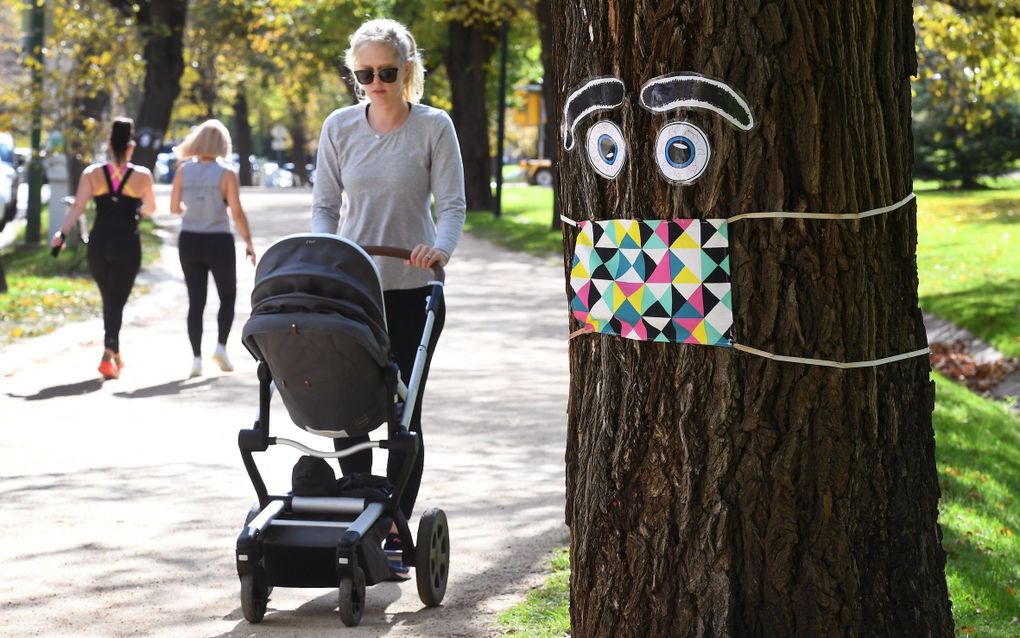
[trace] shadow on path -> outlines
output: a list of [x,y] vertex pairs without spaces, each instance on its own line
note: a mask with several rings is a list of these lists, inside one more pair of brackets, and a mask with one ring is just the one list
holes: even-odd
[[33,395],[20,395],[12,393],[7,393],[8,397],[22,399],[28,401],[36,401],[83,395],[98,391],[102,388],[103,383],[103,379],[90,379],[90,380],[69,384],[60,385],[41,389]]

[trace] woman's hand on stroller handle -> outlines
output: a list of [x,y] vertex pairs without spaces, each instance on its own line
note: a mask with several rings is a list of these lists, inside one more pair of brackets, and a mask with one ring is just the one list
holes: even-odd
[[448,262],[448,257],[444,252],[424,244],[420,244],[412,250],[388,246],[361,246],[370,255],[378,255],[403,259],[406,264],[424,268],[431,268],[437,281],[444,282],[445,278],[445,272],[443,266]]

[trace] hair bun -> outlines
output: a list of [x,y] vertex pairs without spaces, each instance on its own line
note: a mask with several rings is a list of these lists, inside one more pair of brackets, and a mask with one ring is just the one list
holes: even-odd
[[126,150],[132,140],[133,130],[133,120],[126,118],[119,118],[113,122],[110,138],[110,143],[111,147],[117,150]]

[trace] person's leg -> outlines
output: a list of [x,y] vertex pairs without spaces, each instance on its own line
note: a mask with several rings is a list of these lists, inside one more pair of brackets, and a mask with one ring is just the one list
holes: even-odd
[[236,265],[236,252],[233,235],[226,233],[222,234],[209,235],[209,250],[206,256],[218,294],[220,305],[217,317],[218,325],[218,343],[225,346],[234,319],[237,284]]
[[[347,476],[354,473],[365,474],[371,474],[372,464],[372,450],[369,449],[344,457],[338,459],[342,475]],[[333,439],[334,445],[334,449],[338,451],[346,449],[360,443],[366,442],[370,439],[369,435],[361,435],[352,437]]]
[[107,279],[108,292],[105,305],[109,307],[109,320],[107,345],[115,354],[119,355],[119,333],[122,326],[123,312],[129,297],[141,263],[141,252],[140,241],[138,237],[132,237],[127,239],[112,252],[109,260],[110,270]]
[[116,352],[115,347],[119,347],[112,331],[112,318],[109,277],[112,271],[104,245],[99,241],[89,242],[87,249],[87,261],[90,273],[96,283],[100,293],[102,303],[104,331],[104,347],[112,352]]
[[201,357],[202,317],[207,298],[208,278],[208,268],[203,259],[203,243],[201,234],[197,233],[181,232],[179,238],[179,256],[188,292],[189,306],[187,317],[187,330],[193,353],[196,358]]
[[[393,290],[384,292],[391,349],[405,383],[409,383],[414,362],[424,329],[427,315],[425,304],[431,287],[409,290]],[[416,405],[409,424],[409,430],[418,434],[420,446],[419,453],[401,499],[401,510],[409,520],[417,498],[423,472],[425,449],[421,421],[423,397],[434,349],[445,322],[445,304],[441,303],[437,309],[425,364],[416,397]],[[397,479],[404,463],[404,455],[390,453],[386,475],[393,481]]]

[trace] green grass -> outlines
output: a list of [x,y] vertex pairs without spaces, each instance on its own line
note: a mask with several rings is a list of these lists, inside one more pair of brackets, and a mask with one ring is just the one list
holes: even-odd
[[[20,235],[14,245],[6,248],[2,257],[9,289],[7,294],[0,295],[0,343],[9,343],[18,339],[46,334],[68,323],[100,315],[102,307],[100,295],[88,272],[85,245],[66,249],[55,259],[51,256],[48,241],[44,240],[35,246],[26,246]],[[154,233],[152,221],[143,220],[140,226],[142,235],[143,266],[150,264],[158,257],[161,241]],[[44,208],[41,223],[44,230],[48,227],[48,213]],[[135,285],[132,295],[145,293],[144,287]]]
[[[937,444],[937,464],[942,493],[940,521],[944,535],[943,545],[947,553],[946,575],[953,606],[957,635],[987,638],[1008,638],[1020,635],[1020,625],[1013,624],[1013,618],[1020,618],[1020,505],[1016,500],[1020,490],[1020,419],[1012,413],[1006,404],[982,398],[936,374],[938,400],[933,418]],[[566,550],[558,550],[552,564],[552,574],[544,586],[531,592],[526,600],[501,615],[499,620],[506,634],[533,637],[563,636],[569,632],[569,560]]]
[[936,455],[942,495],[940,521],[944,535],[943,544],[948,556],[946,572],[958,635],[976,635],[985,638],[1005,638],[1020,635],[1020,625],[1010,624],[1020,616],[1020,504],[1016,499],[1020,491],[1020,421],[1004,403],[983,399],[963,387],[937,376],[937,399],[934,417],[937,444]]
[[1013,187],[999,190],[963,191],[923,191],[918,193],[918,259],[920,304],[923,309],[968,329],[1008,356],[1020,356],[1020,222],[1020,184],[1000,179],[1002,184]]
[[498,619],[505,635],[525,636],[529,638],[560,638],[570,633],[569,606],[569,554],[566,548],[555,549],[551,561],[549,577],[544,585],[531,591],[526,600],[500,614]]
[[516,186],[503,189],[502,215],[500,219],[494,219],[491,211],[468,211],[465,231],[511,249],[542,257],[559,256],[562,252],[562,236],[560,231],[552,229],[553,192],[551,188],[536,186]]

